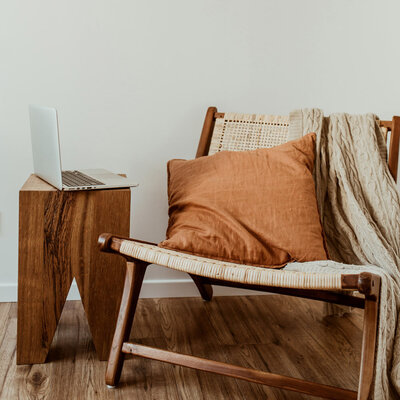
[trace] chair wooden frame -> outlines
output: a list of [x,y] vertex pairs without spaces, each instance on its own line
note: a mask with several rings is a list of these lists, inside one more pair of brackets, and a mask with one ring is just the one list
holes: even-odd
[[[203,299],[208,301],[212,299],[212,285],[227,286],[281,294],[317,300],[336,304],[347,305],[364,310],[363,334],[359,384],[358,391],[354,391],[275,374],[237,366],[141,345],[128,342],[142,283],[148,263],[124,255],[119,252],[122,241],[127,239],[109,234],[104,234],[99,237],[99,246],[102,251],[119,254],[126,258],[127,264],[125,282],[117,323],[106,372],[106,382],[109,387],[115,387],[119,382],[125,354],[129,354],[232,377],[266,385],[330,399],[345,400],[349,399],[368,400],[373,380],[379,304],[380,277],[371,273],[349,274],[342,274],[341,284],[342,290],[358,291],[363,297],[347,295],[333,290],[314,290],[252,285],[207,278],[190,274]],[[395,116],[391,121],[380,121],[380,125],[391,131],[388,165],[392,176],[396,181],[397,175],[400,131],[400,117]],[[200,157],[208,154],[216,118],[221,118],[224,114],[218,112],[215,107],[210,107],[207,112],[196,155]]]

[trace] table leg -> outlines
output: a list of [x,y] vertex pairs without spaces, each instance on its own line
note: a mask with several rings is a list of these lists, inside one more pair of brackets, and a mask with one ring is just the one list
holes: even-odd
[[[20,192],[19,235],[18,305],[17,344],[17,364],[43,363],[46,359],[72,280],[70,263],[66,255],[69,251],[68,234],[62,221],[71,217],[70,198],[54,191],[50,196],[48,192]],[[47,217],[51,209],[52,219]]]
[[79,207],[79,210],[90,210],[90,218],[82,219],[85,236],[75,241],[79,255],[73,264],[73,273],[77,282],[97,353],[100,360],[107,360],[109,353],[113,336],[122,294],[126,267],[126,263],[124,259],[100,252],[97,246],[97,240],[100,233],[118,231],[123,236],[129,236],[130,192],[125,190],[120,192],[114,190],[112,191],[91,192],[87,198],[87,207]]

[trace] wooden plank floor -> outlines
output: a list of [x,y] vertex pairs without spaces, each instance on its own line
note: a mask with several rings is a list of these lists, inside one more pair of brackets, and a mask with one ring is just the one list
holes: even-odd
[[[139,303],[132,336],[137,342],[221,361],[283,374],[356,390],[357,386],[361,339],[362,311],[356,311],[341,318],[333,317],[323,318],[322,303],[318,302],[275,295],[264,296],[218,297],[207,303],[198,298],[142,299]],[[97,361],[81,302],[67,302],[46,364],[30,366],[16,366],[15,359],[16,335],[16,303],[0,303],[0,399],[12,400],[17,399],[53,400],[74,399],[180,399],[184,400],[211,399],[273,399],[278,400],[311,398],[299,394],[152,361],[143,359],[127,359],[118,389],[107,389],[104,383],[105,362]]]

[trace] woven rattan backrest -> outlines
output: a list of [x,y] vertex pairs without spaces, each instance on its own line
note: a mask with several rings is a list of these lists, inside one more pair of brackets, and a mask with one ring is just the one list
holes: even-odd
[[[219,151],[237,151],[252,150],[260,148],[269,148],[279,145],[288,141],[289,123],[289,117],[276,115],[251,114],[225,113],[216,118],[208,155],[212,155]],[[386,141],[388,129],[382,125],[381,130]]]
[[[253,150],[259,148],[269,148],[287,142],[289,134],[289,116],[250,114],[228,113],[219,113],[216,107],[209,107],[204,122],[202,132],[197,150],[196,157],[200,157],[214,154],[220,151],[234,151]],[[386,141],[390,137],[388,162],[389,169],[395,181],[397,181],[398,158],[400,139],[400,117],[395,115],[391,121],[380,120],[379,123]],[[388,134],[390,130],[390,136]]]
[[288,136],[289,120],[288,116],[250,114],[226,113],[221,116],[223,117],[216,118],[208,154],[211,155],[219,151],[234,151],[253,150],[259,148],[269,148],[286,142]]

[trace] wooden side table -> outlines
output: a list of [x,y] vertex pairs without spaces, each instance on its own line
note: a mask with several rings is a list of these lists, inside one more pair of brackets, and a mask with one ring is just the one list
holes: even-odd
[[101,360],[107,360],[118,313],[123,285],[126,265],[123,259],[119,260],[112,256],[100,252],[97,247],[97,237],[104,232],[114,232],[124,236],[129,236],[130,217],[130,189],[116,189],[64,192],[60,191],[32,174],[21,189],[19,199],[19,255],[18,290],[17,364],[32,364],[45,362],[73,277],[76,280],[87,317],[97,354]]

